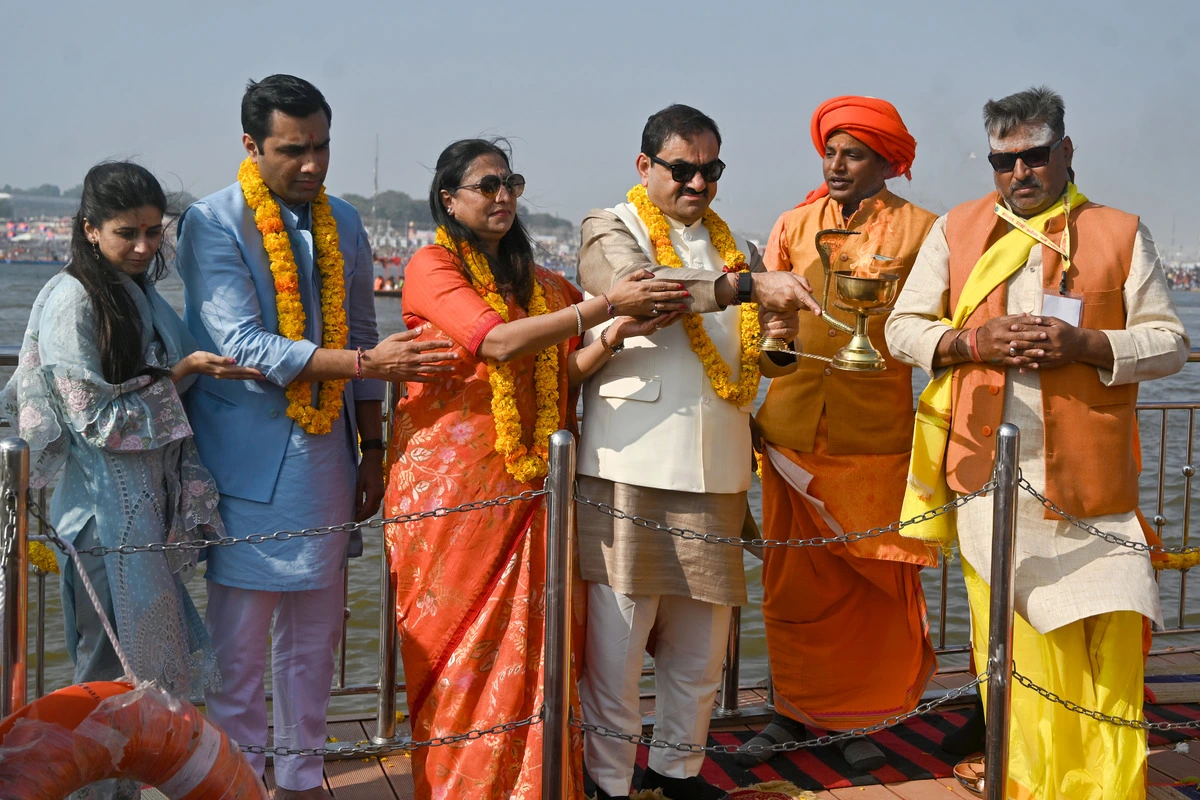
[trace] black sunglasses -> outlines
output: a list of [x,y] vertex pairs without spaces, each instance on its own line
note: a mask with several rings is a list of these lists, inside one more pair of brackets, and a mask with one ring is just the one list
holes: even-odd
[[1039,146],[1016,152],[1009,152],[989,153],[987,159],[996,173],[1007,173],[1013,171],[1019,158],[1028,168],[1036,168],[1045,166],[1049,161],[1051,152],[1064,143],[1065,136],[1052,144]]
[[484,176],[478,183],[456,187],[451,191],[457,191],[461,189],[475,189],[485,196],[491,198],[496,196],[502,187],[506,188],[513,198],[519,198],[523,192],[526,184],[525,179],[521,174],[514,173],[502,178],[495,174]]
[[720,179],[726,166],[719,158],[699,166],[688,162],[670,163],[656,156],[647,154],[651,161],[669,169],[675,182],[687,185],[698,171],[705,183],[715,183]]

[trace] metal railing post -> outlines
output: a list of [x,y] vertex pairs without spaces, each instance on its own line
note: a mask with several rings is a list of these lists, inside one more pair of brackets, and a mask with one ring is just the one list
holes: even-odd
[[0,617],[0,720],[27,704],[27,607],[28,573],[27,537],[28,531],[27,508],[27,494],[29,479],[29,450],[26,442],[18,438],[0,439],[0,559],[3,563],[3,613]]
[[571,763],[569,744],[571,665],[571,574],[574,521],[575,440],[571,432],[560,430],[551,435],[547,478],[546,601],[544,648],[544,700],[542,768],[542,800],[559,800],[569,795],[567,782]]
[[986,718],[987,724],[984,787],[985,797],[989,800],[1006,800],[1009,742],[1014,605],[1014,559],[1018,477],[1019,429],[1006,422],[997,429],[995,477],[997,485],[994,495],[990,588],[989,645]]
[[[396,586],[391,572],[386,533],[381,538],[379,647],[379,672],[376,735],[372,738],[375,745],[389,742],[395,737],[396,714],[397,638]],[[384,431],[386,447],[385,453],[390,453],[390,446],[393,434],[393,421],[396,398],[396,385],[389,382],[386,387],[384,407],[385,421]]]
[[717,714],[721,716],[729,716],[737,714],[739,710],[740,652],[740,640],[741,606],[732,608],[719,703]]

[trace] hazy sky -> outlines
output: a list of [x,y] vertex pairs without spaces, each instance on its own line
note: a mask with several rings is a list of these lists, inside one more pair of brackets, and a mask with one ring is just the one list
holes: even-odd
[[671,102],[691,103],[717,119],[724,136],[723,160],[729,165],[715,206],[738,231],[761,234],[820,181],[820,162],[807,133],[813,107],[831,95],[868,94],[893,101],[919,143],[911,182],[893,181],[893,190],[939,213],[992,188],[980,115],[984,101],[1044,82],[1064,94],[1080,189],[1093,199],[1142,215],[1165,252],[1170,247],[1173,220],[1177,247],[1200,250],[1198,121],[1200,4],[1197,0],[1041,0],[897,0],[840,5],[824,2],[436,2],[198,2],[114,0],[108,3],[0,0],[0,183],[77,185],[90,165],[105,158],[135,156],[169,184],[201,196],[233,181],[241,154],[238,104],[247,79],[287,71],[313,80],[333,105],[331,191],[371,194],[375,137],[380,136],[379,185],[425,196],[436,156],[452,139],[502,134],[513,141],[515,168],[527,176],[529,204],[577,221],[591,207],[614,205],[635,179],[633,162],[646,116]]

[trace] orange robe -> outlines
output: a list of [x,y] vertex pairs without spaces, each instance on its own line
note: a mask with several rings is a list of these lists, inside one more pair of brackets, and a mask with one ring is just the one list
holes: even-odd
[[[824,728],[843,730],[872,724],[914,708],[936,666],[918,570],[938,564],[936,550],[892,532],[876,538],[816,547],[766,549],[763,566],[763,609],[776,708],[788,717]],[[869,327],[872,343],[885,354],[887,371],[870,374],[845,373],[816,360],[801,359],[796,372],[774,380],[758,416],[765,442],[781,457],[813,477],[806,487],[810,499],[787,483],[769,457],[763,459],[763,535],[770,539],[831,537],[837,534],[885,526],[900,518],[913,426],[911,369],[892,359],[883,340],[883,317],[874,317]],[[863,232],[847,239],[835,257],[839,269],[859,263],[859,254],[890,256],[884,267],[905,277],[935,216],[884,190],[865,201],[849,220],[843,219],[839,205],[826,196],[781,216],[763,257],[769,269],[788,269],[807,276],[819,297],[825,277],[812,240],[822,228],[849,228]],[[800,346],[807,351],[831,356],[847,340],[844,334],[829,336],[825,323],[810,315],[801,315]],[[831,308],[829,312],[848,322],[852,316]]]
[[[387,527],[386,540],[397,587],[398,624],[414,741],[444,736],[526,718],[537,712],[543,701],[543,640],[545,625],[545,497],[503,506]],[[521,485],[508,472],[496,451],[492,396],[485,362],[474,355],[485,334],[502,321],[467,282],[456,257],[438,246],[421,249],[408,265],[403,305],[407,327],[425,326],[420,340],[451,338],[463,366],[451,379],[428,384],[408,383],[409,396],[398,401],[385,506],[388,517],[542,488],[543,479]],[[416,750],[412,757],[417,799],[541,800],[542,726],[533,725],[459,744]],[[510,361],[527,446],[536,411],[533,377],[535,356]],[[551,312],[583,299],[565,279],[538,267],[537,274]],[[579,342],[576,338],[559,346],[559,402],[562,427],[574,426],[575,394],[567,388],[566,358]],[[581,736],[572,728],[571,798],[582,798]],[[574,643],[583,642],[583,588],[575,582]],[[510,301],[510,320],[525,317],[525,311]],[[572,698],[573,715],[578,716],[577,699]]]

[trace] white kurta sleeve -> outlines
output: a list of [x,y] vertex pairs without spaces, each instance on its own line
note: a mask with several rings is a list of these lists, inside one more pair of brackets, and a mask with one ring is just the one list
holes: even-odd
[[1149,231],[1144,224],[1139,223],[1134,246],[1131,268],[1123,290],[1123,296],[1126,309],[1126,330],[1104,330],[1114,354],[1113,370],[1099,369],[1100,380],[1106,385],[1113,386],[1165,377],[1179,371],[1186,362],[1190,348],[1190,341],[1172,300],[1159,254]]
[[901,361],[924,370],[928,375],[934,376],[933,361],[938,344],[950,326],[941,321],[949,315],[949,248],[945,232],[945,215],[936,220],[920,249],[905,285],[885,326],[885,336],[892,355]]

